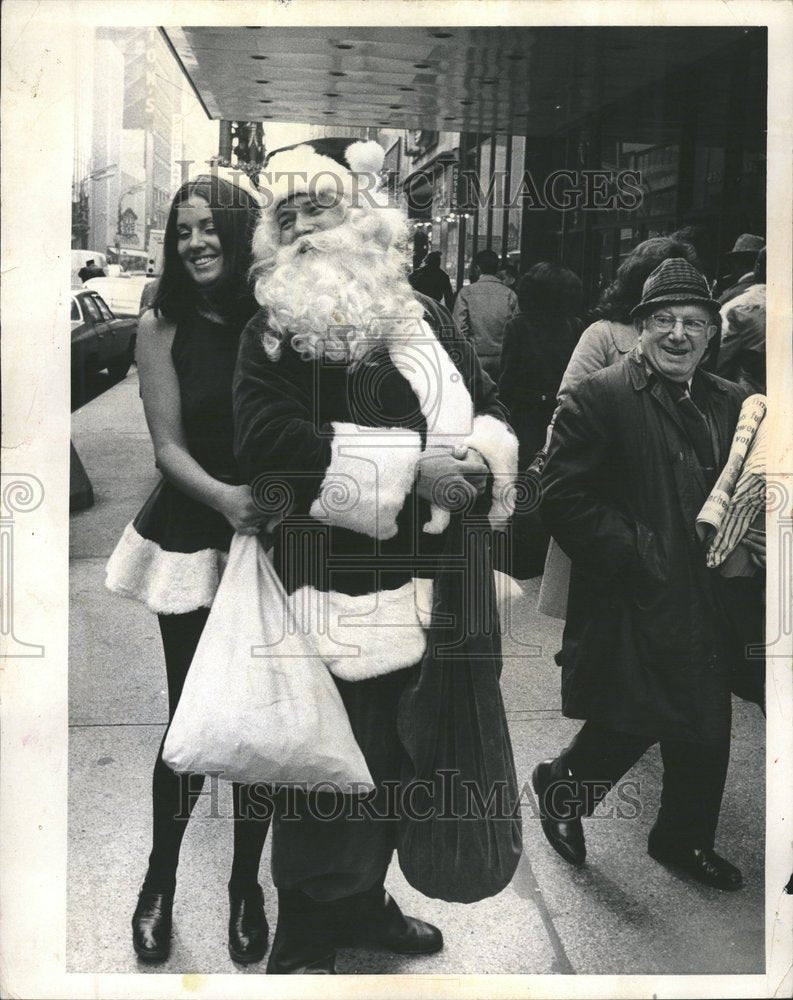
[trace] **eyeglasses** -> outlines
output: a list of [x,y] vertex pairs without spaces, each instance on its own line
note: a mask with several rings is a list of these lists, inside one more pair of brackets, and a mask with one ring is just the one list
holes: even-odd
[[688,318],[680,319],[668,314],[654,314],[650,317],[655,331],[662,334],[666,334],[672,332],[679,323],[682,326],[686,334],[693,336],[702,335],[712,324],[705,320],[694,318]]

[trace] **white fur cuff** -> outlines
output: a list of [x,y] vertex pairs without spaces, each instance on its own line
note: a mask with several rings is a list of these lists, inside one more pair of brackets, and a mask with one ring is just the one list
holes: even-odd
[[295,622],[304,624],[321,658],[332,674],[347,681],[357,681],[413,666],[421,660],[426,647],[426,630],[431,620],[433,583],[431,579],[415,578],[399,588],[354,596],[336,592],[321,592],[310,586],[302,587],[288,598],[288,608]]
[[383,540],[393,537],[397,534],[396,518],[413,486],[417,462],[421,452],[421,438],[417,431],[394,428],[372,428],[344,422],[333,422],[334,436],[331,447],[331,460],[319,492],[310,509],[310,515],[317,520]]
[[493,476],[493,501],[488,517],[494,527],[503,525],[512,515],[514,509],[518,459],[518,439],[507,424],[490,415],[479,415],[474,418],[473,431],[464,443],[480,452],[487,463]]

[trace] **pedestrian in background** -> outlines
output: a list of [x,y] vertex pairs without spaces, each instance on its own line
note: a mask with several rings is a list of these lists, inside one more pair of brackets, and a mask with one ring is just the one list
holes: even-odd
[[766,252],[764,247],[758,254],[753,273],[754,282],[742,293],[728,300],[721,308],[722,328],[717,370],[718,375],[737,383],[749,393],[766,393]]
[[[575,273],[559,264],[543,262],[534,265],[521,277],[518,287],[519,313],[506,324],[502,349],[499,397],[508,410],[510,423],[519,440],[519,468],[525,471],[544,443],[548,426],[556,405],[556,397],[562,375],[582,329],[583,287]],[[536,576],[542,572],[550,536],[536,511],[516,512],[511,525],[511,564],[500,568],[521,580]]]
[[497,273],[497,276],[501,282],[509,288],[517,292],[517,287],[519,278],[517,270],[513,265],[508,263],[503,265]]
[[441,267],[441,254],[437,251],[428,253],[422,265],[409,275],[409,282],[415,290],[436,300],[444,303],[447,309],[452,310],[454,299],[450,280],[448,275]]
[[[567,396],[558,416],[543,477],[543,517],[573,563],[569,611],[564,634],[562,692],[564,716],[587,720],[566,750],[534,768],[533,784],[540,801],[543,832],[553,848],[569,863],[579,865],[587,857],[581,816],[589,816],[611,787],[658,741],[664,765],[661,806],[647,843],[650,856],[715,889],[734,890],[743,885],[740,871],[716,853],[714,843],[730,752],[732,676],[743,668],[746,636],[739,642],[730,617],[730,591],[735,581],[706,566],[705,551],[695,531],[695,520],[728,455],[744,394],[737,386],[701,369],[709,341],[719,334],[719,308],[703,275],[683,258],[664,261],[646,280],[641,301],[632,311],[639,330],[639,346],[620,362],[589,376]],[[757,643],[762,638],[762,613],[752,619]]]
[[[183,184],[174,198],[165,229],[163,273],[157,285],[151,309],[139,320],[137,352],[141,394],[162,480],[124,535],[107,563],[107,586],[117,593],[140,600],[158,616],[167,673],[169,722],[173,717],[221,575],[233,533],[257,534],[263,516],[253,504],[250,488],[239,475],[233,453],[232,380],[241,330],[257,307],[246,282],[257,204],[248,193],[213,175]],[[204,781],[204,775],[176,775],[162,760],[166,731],[155,762],[152,786],[153,835],[148,868],[132,920],[134,950],[143,960],[162,961],[169,956],[178,853],[190,814]],[[261,961],[269,935],[257,873],[270,820],[249,814],[248,789],[234,784],[234,853],[230,882],[229,953],[236,962]]]
[[84,267],[81,268],[78,272],[79,280],[84,283],[93,278],[105,276],[105,271],[95,263],[95,259],[89,259]]
[[719,289],[716,293],[722,306],[745,291],[752,285],[757,283],[754,270],[758,255],[765,245],[765,241],[763,237],[751,234],[741,234],[737,239],[731,251],[725,255],[728,269],[727,273],[719,282]]
[[581,281],[575,273],[559,264],[544,262],[533,265],[521,278],[517,292],[519,313],[506,323],[500,365],[499,398],[509,411],[511,424],[520,441],[519,468],[525,468],[544,443],[548,426],[556,405],[556,396],[565,370],[582,329],[583,290]]
[[574,350],[563,376],[559,390],[559,406],[570,391],[588,374],[615,363],[634,349],[638,342],[638,332],[630,314],[640,300],[644,283],[651,272],[665,260],[676,257],[684,258],[700,270],[696,252],[692,246],[669,237],[655,237],[642,242],[633,249],[618,269],[614,281],[605,289],[594,311],[595,321],[585,329]]
[[518,310],[518,302],[516,294],[498,279],[499,259],[493,250],[482,250],[475,256],[472,272],[472,283],[460,289],[454,307],[453,316],[462,334],[472,342],[483,369],[495,380],[499,379],[501,350],[505,326]]

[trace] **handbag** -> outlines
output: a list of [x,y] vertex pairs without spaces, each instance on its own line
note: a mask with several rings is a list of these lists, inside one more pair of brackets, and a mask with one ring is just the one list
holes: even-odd
[[209,773],[230,781],[311,787],[331,782],[343,792],[366,792],[373,787],[372,777],[353,734],[339,692],[321,658],[288,610],[287,596],[269,558],[256,537],[237,534],[232,538],[228,561],[187,676],[163,749],[164,760],[174,771]]
[[501,643],[492,566],[493,532],[487,527],[473,528],[454,515],[447,530],[443,563],[434,578],[432,622],[428,631],[426,650],[399,702],[398,732],[406,754],[402,775],[403,801],[397,829],[397,849],[400,866],[409,884],[428,896],[452,902],[474,902],[498,893],[510,882],[522,853],[522,829],[515,767],[499,681],[501,669]]

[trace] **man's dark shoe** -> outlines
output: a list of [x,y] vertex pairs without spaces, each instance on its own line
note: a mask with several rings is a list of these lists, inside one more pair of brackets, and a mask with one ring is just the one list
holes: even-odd
[[537,765],[532,773],[532,785],[538,799],[542,829],[550,845],[568,863],[579,866],[585,862],[586,848],[582,823],[576,811],[582,807],[575,793],[575,783],[558,759],[547,760]]
[[232,960],[241,963],[251,963],[260,961],[266,953],[269,930],[264,909],[262,886],[256,885],[243,888],[229,885],[230,914],[228,932],[228,948]]
[[174,891],[157,892],[141,889],[137,905],[132,918],[133,946],[138,957],[145,961],[155,962],[164,961],[168,958],[170,951]]
[[346,912],[341,922],[342,927],[337,940],[338,945],[356,946],[362,944],[372,944],[398,954],[409,955],[431,954],[443,948],[443,935],[437,927],[419,919],[405,915],[395,901],[380,883],[372,890],[338,902]]
[[297,890],[278,890],[279,910],[273,944],[268,960],[266,971],[269,975],[336,974],[335,962],[336,954],[334,945],[331,939],[333,926],[332,915],[333,904],[316,901]]
[[743,878],[739,869],[721,857],[712,848],[687,848],[673,847],[653,837],[651,833],[648,843],[648,854],[655,860],[662,864],[672,866],[681,870],[694,879],[710,887],[726,891],[733,891],[743,887]]

